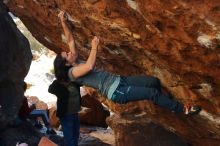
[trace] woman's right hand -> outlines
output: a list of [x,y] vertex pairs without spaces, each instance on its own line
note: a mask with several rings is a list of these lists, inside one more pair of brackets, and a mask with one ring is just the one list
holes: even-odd
[[97,49],[97,48],[99,44],[99,38],[96,36],[95,35],[92,41],[92,49]]

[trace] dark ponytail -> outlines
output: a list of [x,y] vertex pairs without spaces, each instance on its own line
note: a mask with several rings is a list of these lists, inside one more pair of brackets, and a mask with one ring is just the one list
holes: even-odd
[[67,66],[66,64],[67,62],[65,58],[64,58],[59,54],[58,54],[55,59],[54,62],[54,66],[55,78],[56,76],[57,80],[62,81],[67,81],[69,80],[68,76],[68,72],[71,67],[72,66]]

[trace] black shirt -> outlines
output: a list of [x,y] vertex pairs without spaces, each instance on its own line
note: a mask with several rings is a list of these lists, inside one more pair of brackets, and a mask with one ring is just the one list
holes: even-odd
[[53,94],[57,96],[57,115],[58,117],[62,117],[66,115],[74,114],[80,111],[80,103],[81,99],[80,92],[80,86],[77,84],[73,82],[71,82],[66,85],[63,84],[56,80],[49,86],[48,92]]

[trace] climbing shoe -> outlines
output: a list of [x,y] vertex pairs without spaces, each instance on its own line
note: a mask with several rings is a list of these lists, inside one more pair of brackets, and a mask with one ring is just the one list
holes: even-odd
[[201,107],[199,106],[193,106],[185,105],[184,107],[184,111],[186,115],[194,115],[198,114],[201,110]]

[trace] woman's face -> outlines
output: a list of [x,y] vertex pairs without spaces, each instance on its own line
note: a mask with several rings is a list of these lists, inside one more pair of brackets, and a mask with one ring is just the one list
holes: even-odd
[[69,53],[65,52],[62,52],[61,55],[67,62],[67,65],[71,65],[75,62],[76,58],[72,53],[73,52],[67,52]]

